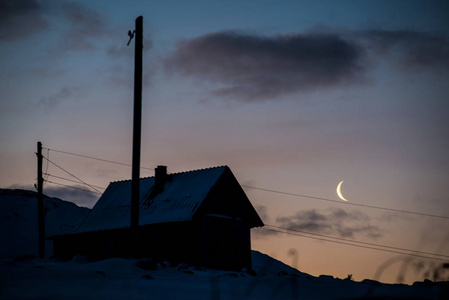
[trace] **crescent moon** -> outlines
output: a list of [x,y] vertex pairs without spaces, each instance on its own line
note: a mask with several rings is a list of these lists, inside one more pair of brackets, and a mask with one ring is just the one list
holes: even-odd
[[348,200],[344,198],[341,192],[341,186],[343,182],[342,180],[338,185],[336,190],[339,198],[342,200],[347,202]]

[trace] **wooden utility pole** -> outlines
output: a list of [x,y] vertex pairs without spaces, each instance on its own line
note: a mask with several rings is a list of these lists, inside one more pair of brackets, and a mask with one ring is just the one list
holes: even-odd
[[140,174],[141,128],[141,118],[142,96],[142,67],[143,37],[143,17],[139,16],[135,22],[135,60],[134,83],[134,102],[133,137],[132,171],[131,209],[131,229],[136,230],[139,224],[139,208],[140,186]]
[[37,144],[37,156],[38,162],[37,171],[38,175],[37,184],[38,193],[37,200],[38,224],[38,232],[39,254],[39,258],[45,258],[45,230],[44,215],[43,192],[43,187],[42,164],[43,159],[42,152],[42,143],[39,141]]

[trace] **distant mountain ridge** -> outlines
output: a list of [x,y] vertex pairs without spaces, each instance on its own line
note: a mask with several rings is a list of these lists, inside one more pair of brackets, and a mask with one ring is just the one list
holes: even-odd
[[[0,257],[7,257],[25,255],[38,255],[38,249],[37,207],[37,192],[33,191],[17,189],[0,189],[0,240],[3,244],[0,248]],[[50,197],[44,195],[45,227],[46,236],[73,232],[86,217],[90,213],[90,208],[80,207],[71,202],[65,201],[58,198]],[[51,256],[52,252],[51,242],[47,240],[46,247],[46,257]]]

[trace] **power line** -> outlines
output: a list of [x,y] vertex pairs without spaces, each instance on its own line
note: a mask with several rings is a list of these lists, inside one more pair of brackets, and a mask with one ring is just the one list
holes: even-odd
[[[48,168],[49,164],[47,160],[45,173],[48,173]],[[49,159],[50,152],[49,154],[49,150],[47,150],[47,156]],[[44,180],[46,179],[48,178],[44,178]]]
[[[318,200],[323,201],[331,202],[339,204],[356,206],[361,207],[382,210],[416,215],[437,218],[445,219],[449,219],[449,216],[436,215],[418,212],[412,211],[389,208],[369,205],[347,202],[331,199],[313,196],[301,194],[284,192],[275,190],[256,187],[244,185],[241,185],[242,187],[252,189],[268,192],[280,194],[290,196],[299,197]],[[48,148],[42,148],[47,150],[74,156],[106,162],[121,165],[127,166],[131,167],[132,165],[124,163],[99,158],[90,156],[83,155],[65,151],[52,149]],[[141,167],[141,169],[154,170],[154,168]]]
[[[90,156],[83,155],[70,152],[52,149],[47,148],[43,148],[45,149],[56,152],[65,154],[70,155],[76,156],[89,159],[101,161],[125,166],[132,167],[132,166],[133,165],[120,162],[113,161]],[[141,169],[154,170],[154,168],[142,167],[140,167]]]
[[[263,230],[288,234],[308,238],[347,245],[352,246],[369,249],[418,257],[443,261],[447,261],[447,260],[440,258],[425,256],[426,255],[440,256],[441,257],[449,258],[449,256],[445,255],[420,251],[365,242],[335,237],[314,233],[286,228],[278,226],[266,224],[267,226],[278,229],[260,228]],[[286,195],[306,198],[331,202],[362,207],[405,213],[438,218],[449,219],[449,217],[422,213],[410,211],[381,207],[340,201],[336,200],[312,196],[285,192],[261,188],[243,185],[242,187]],[[76,181],[46,173],[45,175],[77,183],[83,183],[96,191],[96,193],[101,194],[93,185],[88,184],[69,172],[48,159],[44,157],[47,161],[47,171],[49,162],[78,180]],[[45,148],[49,157],[49,150],[65,154],[112,163],[121,165],[130,166],[131,165],[113,161],[64,151]],[[63,186],[88,192],[92,192],[89,190],[45,180],[46,182]],[[404,251],[412,252],[414,253],[399,252]],[[150,169],[152,168],[147,168],[141,167],[144,169]],[[102,187],[94,186],[103,189]]]
[[373,243],[359,241],[355,240],[336,237],[321,234],[310,232],[293,229],[277,226],[273,225],[265,224],[267,226],[279,229],[296,232],[312,235],[317,236],[334,239],[344,241],[372,246],[387,248],[395,250],[407,251],[422,254],[437,256],[448,258],[449,258],[449,255],[438,254],[434,253],[426,252],[415,250],[384,245]]
[[[72,182],[77,183],[83,183],[78,181],[73,180],[58,176],[46,173],[43,174],[47,176],[47,178],[50,177],[58,178],[59,179]],[[92,185],[90,185],[90,186],[105,190],[106,188],[98,186]]]
[[322,238],[310,236],[305,235],[297,233],[278,230],[274,229],[266,228],[260,228],[258,229],[269,231],[288,234],[307,238],[324,241],[340,244],[352,246],[362,248],[381,251],[386,252],[400,254],[405,255],[422,258],[435,260],[447,262],[447,259],[438,258],[415,254],[385,249],[355,244],[333,240],[330,240]]
[[255,187],[244,185],[242,187],[274,193],[286,195],[291,196],[300,197],[318,200],[332,202],[339,204],[356,206],[374,209],[392,211],[397,212],[417,215],[445,219],[449,219],[449,216],[445,216],[429,214],[411,211],[396,209],[368,205],[349,202],[345,202],[337,200],[330,199],[312,196],[306,195],[279,191],[267,189]]
[[85,182],[80,179],[74,175],[58,165],[53,162],[49,160],[45,157],[42,157],[45,159],[50,163],[62,170],[68,174],[75,178],[80,182],[88,186],[92,189],[99,193],[101,193],[101,192],[97,190],[97,189]]
[[53,182],[48,180],[44,180],[48,183],[62,186],[70,188],[79,190],[91,193],[101,194],[99,195],[103,194],[102,193],[81,188],[72,186],[59,183]]

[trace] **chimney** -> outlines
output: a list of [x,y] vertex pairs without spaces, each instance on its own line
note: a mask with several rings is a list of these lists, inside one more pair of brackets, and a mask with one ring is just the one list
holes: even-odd
[[159,164],[155,170],[155,189],[159,192],[161,192],[163,190],[165,183],[167,180],[167,166],[160,165]]

